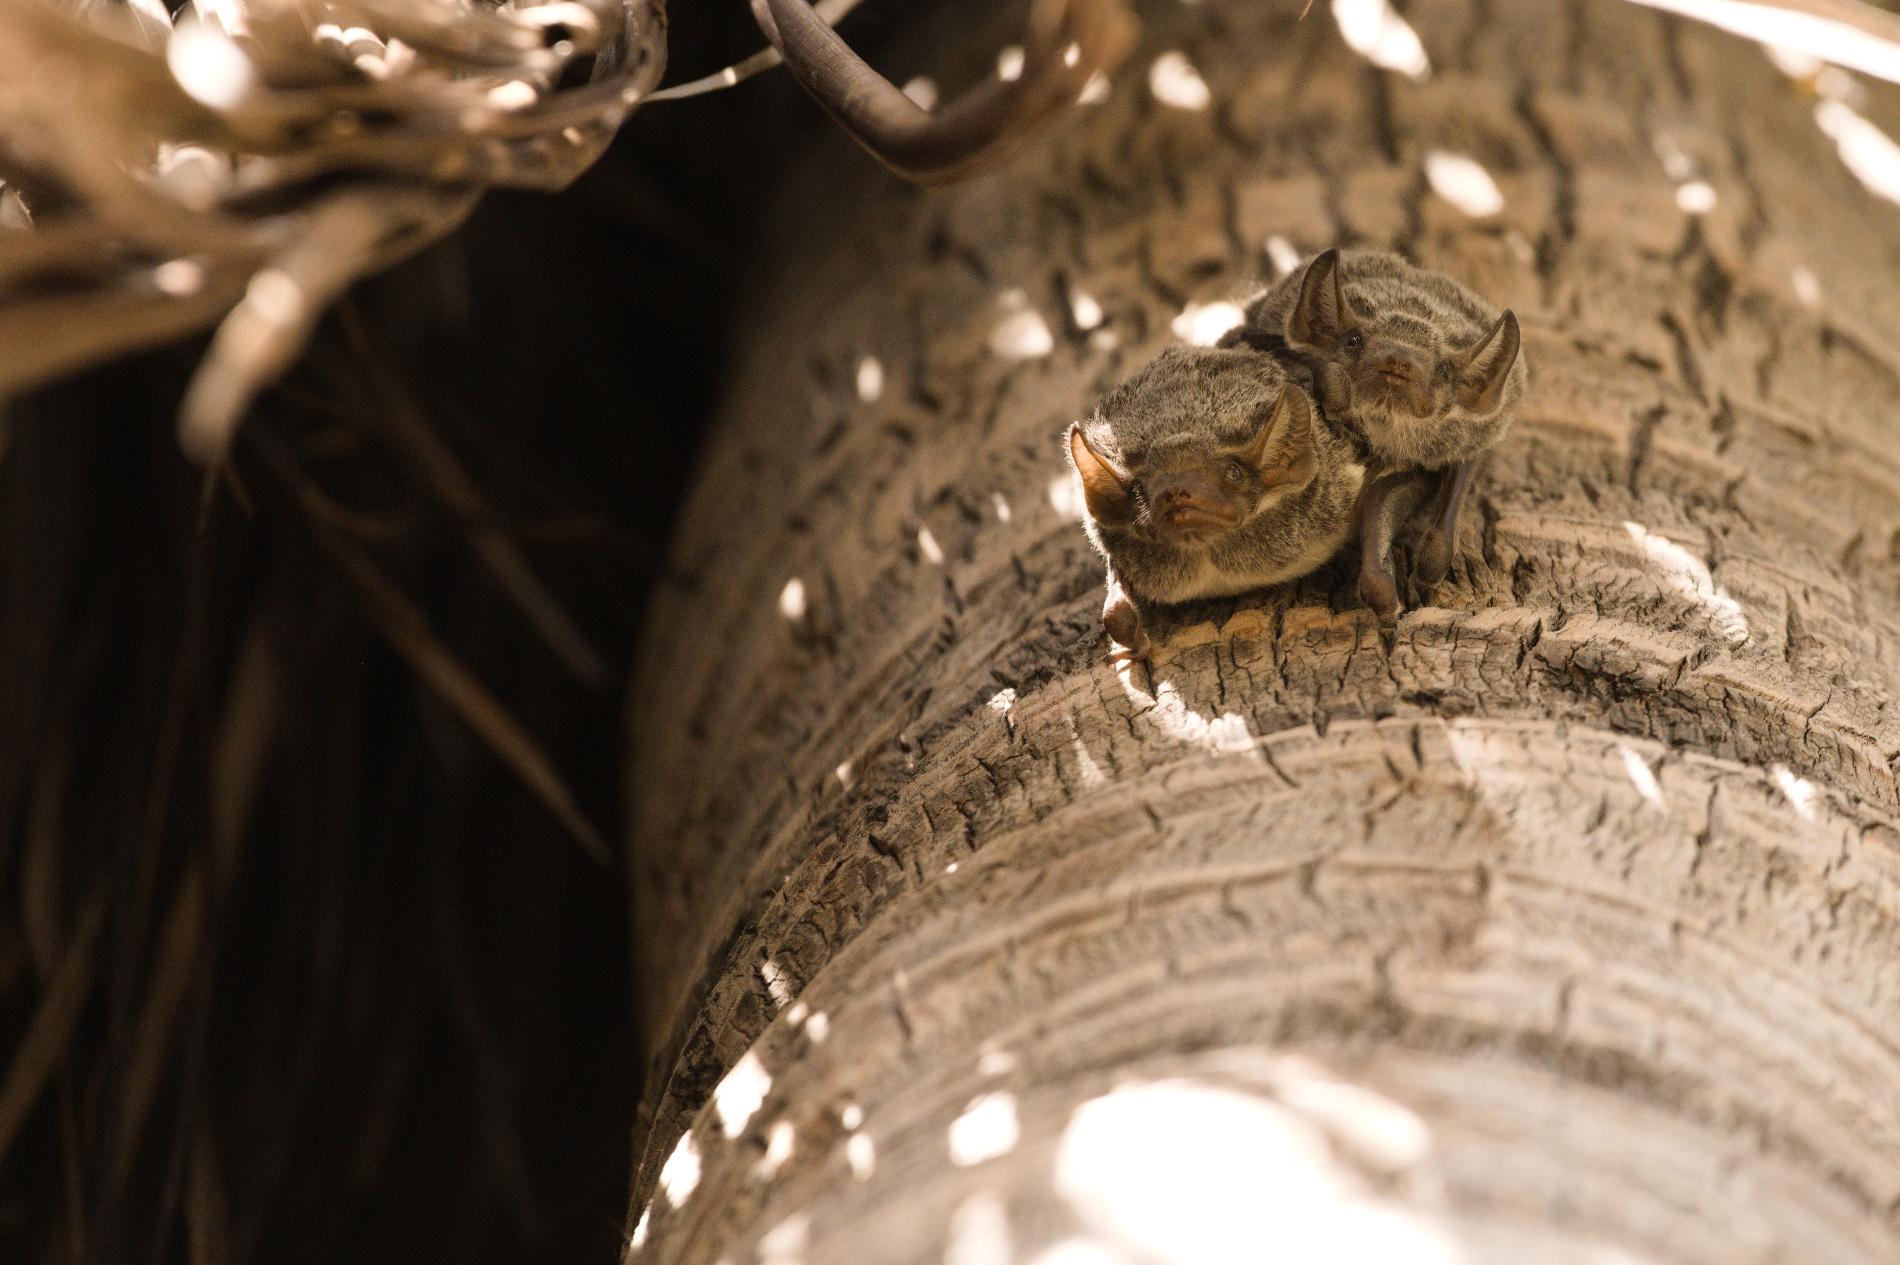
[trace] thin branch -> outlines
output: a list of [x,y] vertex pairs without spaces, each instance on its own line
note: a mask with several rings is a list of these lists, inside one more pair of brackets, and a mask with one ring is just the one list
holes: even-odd
[[[645,100],[652,102],[685,99],[727,89],[758,74],[781,65],[784,59],[776,47],[769,45],[750,56],[709,75],[650,93]],[[820,0],[812,8],[826,24],[835,27],[841,19],[861,4],[864,0]]]
[[94,962],[104,914],[103,893],[94,891],[65,946],[60,963],[25,1035],[14,1051],[4,1083],[0,1083],[0,1159],[4,1158],[54,1068],[58,1066],[72,1037],[95,979]]
[[801,84],[861,146],[895,173],[923,184],[948,183],[996,165],[1055,114],[1072,106],[1092,79],[1117,67],[1133,47],[1139,26],[1120,0],[1033,0],[1021,74],[1012,81],[990,78],[934,114],[919,107],[891,82],[866,64],[820,17],[806,0],[750,0],[754,18]]
[[478,559],[522,617],[575,679],[590,688],[604,687],[612,676],[605,660],[537,576],[525,556],[499,527],[478,486],[427,420],[415,396],[377,356],[351,306],[342,307],[342,323],[348,347],[362,369],[365,384],[381,407],[380,414],[416,465],[438,502],[452,512],[469,536]]
[[[590,859],[604,866],[612,865],[612,853],[602,836],[584,814],[550,761],[510,714],[437,638],[423,612],[350,540],[314,514],[306,519],[316,539],[338,564],[363,600],[364,610],[385,640],[436,694],[542,802]],[[295,497],[303,499],[308,481],[282,444],[260,431],[252,435],[254,448]]]

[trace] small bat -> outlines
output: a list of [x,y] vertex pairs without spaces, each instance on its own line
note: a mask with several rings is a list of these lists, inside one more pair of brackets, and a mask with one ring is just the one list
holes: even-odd
[[1247,347],[1168,349],[1106,395],[1091,417],[1070,426],[1068,448],[1086,498],[1088,538],[1109,564],[1103,624],[1113,640],[1141,658],[1151,649],[1139,615],[1142,603],[1168,604],[1240,593],[1302,576],[1326,562],[1350,536],[1366,470],[1353,441],[1328,422],[1303,383],[1273,356]]
[[1411,471],[1441,471],[1432,519],[1416,550],[1413,578],[1427,592],[1447,574],[1456,540],[1457,524],[1476,458],[1506,432],[1527,384],[1518,321],[1444,274],[1416,267],[1393,253],[1330,249],[1250,302],[1243,325],[1224,340],[1297,360],[1311,373],[1318,400],[1328,417],[1356,432],[1364,443],[1372,473],[1360,510],[1361,596],[1388,625],[1397,617],[1398,589],[1390,564],[1391,538],[1420,496]]

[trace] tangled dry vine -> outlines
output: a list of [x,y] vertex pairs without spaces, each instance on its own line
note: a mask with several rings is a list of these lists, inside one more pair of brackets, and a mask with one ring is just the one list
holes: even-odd
[[[320,314],[353,280],[441,236],[462,220],[486,187],[560,190],[591,165],[664,72],[666,19],[663,0],[561,0],[513,6],[454,0],[194,0],[175,17],[163,0],[4,0],[0,7],[0,395],[19,390],[106,357],[220,323],[181,409],[181,443],[198,460],[216,460],[251,399],[295,358]],[[1040,0],[1034,8],[1031,70],[1016,85],[990,85],[933,117],[908,103],[803,5],[756,6],[759,20],[801,79],[873,154],[915,179],[951,178],[993,161],[1032,127],[1074,101],[1091,76],[1112,65],[1128,48],[1130,21],[1116,0]]]
[[[217,324],[219,328],[182,404],[179,437],[188,454],[210,463],[222,454],[252,397],[295,359],[321,313],[354,280],[446,234],[490,187],[560,190],[597,160],[631,111],[653,96],[667,61],[665,0],[556,0],[519,4],[458,0],[191,0],[176,11],[164,0],[0,0],[0,398],[91,363]],[[983,84],[935,113],[915,105],[856,56],[828,27],[856,1],[750,0],[772,49],[674,93],[728,86],[779,58],[864,148],[901,175],[928,183],[956,180],[995,163],[1126,56],[1135,25],[1121,0],[1034,0],[1021,77]],[[1841,48],[1879,51],[1870,73],[1891,75],[1900,21],[1851,0],[1781,0],[1771,5],[1702,0],[1643,0],[1766,38],[1758,26],[1837,58]]]

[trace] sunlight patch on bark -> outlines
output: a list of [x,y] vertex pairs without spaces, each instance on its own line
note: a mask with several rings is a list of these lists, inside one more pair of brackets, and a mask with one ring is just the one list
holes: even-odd
[[1071,719],[1073,749],[1079,777],[1084,788],[1091,789],[1106,785],[1110,779],[1089,751],[1075,722]]
[[1218,301],[1205,304],[1190,302],[1171,323],[1171,329],[1177,338],[1195,346],[1211,346],[1245,319],[1243,310],[1236,304],[1228,301]]
[[1030,1265],[1127,1265],[1128,1259],[1125,1255],[1094,1239],[1070,1238],[1058,1242],[1041,1251],[1031,1260]]
[[924,560],[933,565],[941,565],[945,560],[945,553],[929,528],[925,526],[918,529],[916,539],[919,550]]
[[1014,1148],[1021,1134],[1014,1095],[1006,1092],[992,1092],[974,1098],[959,1117],[949,1125],[947,1139],[951,1162],[959,1167],[969,1167],[1006,1154]]
[[1183,1078],[1122,1086],[1079,1106],[1063,1133],[1056,1156],[1056,1188],[1097,1235],[1163,1265],[1212,1265],[1255,1256],[1264,1227],[1272,1227],[1276,1260],[1303,1265],[1385,1265],[1457,1265],[1467,1259],[1449,1237],[1421,1214],[1374,1200],[1368,1181],[1334,1156],[1325,1134],[1311,1119],[1265,1097]]
[[1425,155],[1424,166],[1428,182],[1438,196],[1472,218],[1495,216],[1505,208],[1505,200],[1493,177],[1479,162],[1465,155],[1442,150],[1432,150]]
[[1648,764],[1638,752],[1626,745],[1619,744],[1619,750],[1632,785],[1644,800],[1658,809],[1667,812],[1667,805],[1657,779]]
[[1301,262],[1301,255],[1288,238],[1278,234],[1268,235],[1265,241],[1265,249],[1277,276],[1282,277],[1289,275],[1299,267]]
[[166,60],[173,77],[185,92],[203,105],[220,110],[233,108],[251,91],[255,80],[254,69],[250,60],[240,47],[220,29],[208,23],[195,21],[179,26],[166,45]]
[[1104,313],[1099,303],[1092,295],[1079,289],[1073,289],[1070,297],[1072,317],[1077,328],[1083,331],[1093,330],[1104,321]]
[[1197,70],[1185,55],[1178,51],[1169,51],[1159,56],[1150,67],[1149,85],[1154,97],[1163,104],[1174,108],[1191,111],[1205,110],[1211,102],[1211,92]]
[[855,386],[860,400],[866,403],[874,403],[883,395],[885,380],[884,370],[880,360],[876,356],[864,355],[857,365],[855,376]]
[[1034,359],[1046,356],[1054,349],[1053,335],[1044,317],[1029,304],[1026,294],[1021,289],[1011,289],[999,296],[999,301],[1006,313],[991,330],[989,346],[992,353],[1007,359]]
[[1333,0],[1332,11],[1343,38],[1352,49],[1372,64],[1404,74],[1416,81],[1429,77],[1430,63],[1417,33],[1394,9],[1388,0]]
[[1778,764],[1771,768],[1771,776],[1791,805],[1804,820],[1813,821],[1816,816],[1813,802],[1817,794],[1817,789],[1814,783],[1795,774],[1786,766]]
[[781,614],[786,620],[795,622],[803,619],[807,611],[807,601],[805,589],[801,579],[796,576],[787,581],[778,598],[778,607]]
[[1707,181],[1697,179],[1686,182],[1678,186],[1675,193],[1676,200],[1680,209],[1687,213],[1697,215],[1706,214],[1714,209],[1718,200],[1714,189]]
[[1182,696],[1178,685],[1168,680],[1156,681],[1152,696],[1139,688],[1129,664],[1119,664],[1115,670],[1127,696],[1143,709],[1141,718],[1176,740],[1225,754],[1249,754],[1261,759],[1255,738],[1245,718],[1236,713],[1226,712],[1214,717],[1204,716],[1189,707]]
[[1811,309],[1818,308],[1822,300],[1822,292],[1818,278],[1812,270],[1804,265],[1798,265],[1791,270],[1790,279],[1795,296],[1802,305]]
[[860,1132],[852,1134],[847,1140],[845,1151],[847,1163],[857,1181],[866,1181],[874,1174],[876,1165],[876,1151],[874,1142],[868,1134]]
[[767,988],[768,993],[776,1004],[782,1007],[790,1004],[794,998],[794,993],[790,979],[784,971],[775,961],[769,959],[760,966],[761,977]]
[[190,296],[202,289],[205,279],[205,272],[202,265],[191,259],[179,258],[162,263],[153,269],[152,278],[154,286],[164,293],[178,297]]
[[1718,199],[1713,186],[1699,175],[1696,162],[1668,132],[1656,134],[1652,146],[1667,176],[1675,186],[1675,198],[1680,209],[1689,214],[1705,214],[1714,209]]
[[732,1138],[739,1136],[762,1104],[774,1081],[754,1052],[748,1051],[724,1076],[714,1090],[713,1102],[725,1136]]
[[791,1156],[795,1145],[795,1128],[790,1122],[781,1120],[773,1124],[768,1132],[766,1149],[758,1165],[758,1173],[767,1180],[771,1179]]
[[951,1214],[943,1265],[1005,1265],[1013,1258],[1007,1212],[1002,1198],[993,1191],[979,1191],[965,1198]]
[[759,1243],[760,1265],[801,1265],[810,1237],[810,1218],[803,1214],[796,1214],[780,1222],[763,1236]]
[[679,1140],[659,1173],[660,1189],[670,1204],[676,1208],[682,1206],[698,1185],[702,1170],[701,1159],[695,1138],[689,1129]]
[[1716,585],[1706,564],[1687,549],[1659,534],[1651,532],[1640,524],[1626,520],[1623,525],[1628,534],[1662,575],[1670,587],[1702,608],[1716,631],[1736,647],[1749,641],[1750,632],[1739,602]]
[[1339,1078],[1308,1057],[1290,1056],[1279,1061],[1273,1087],[1278,1100],[1323,1124],[1336,1139],[1342,1140],[1358,1160],[1387,1173],[1399,1173],[1429,1161],[1432,1153],[1432,1135],[1425,1121],[1410,1109],[1366,1087]]

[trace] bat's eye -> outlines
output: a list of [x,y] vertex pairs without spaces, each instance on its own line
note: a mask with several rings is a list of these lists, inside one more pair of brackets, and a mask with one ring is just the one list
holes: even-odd
[[1363,349],[1365,339],[1362,333],[1357,330],[1350,330],[1344,335],[1343,344],[1346,350],[1355,352]]
[[1231,459],[1225,463],[1223,474],[1225,481],[1231,485],[1240,485],[1246,480],[1246,469],[1239,461]]

